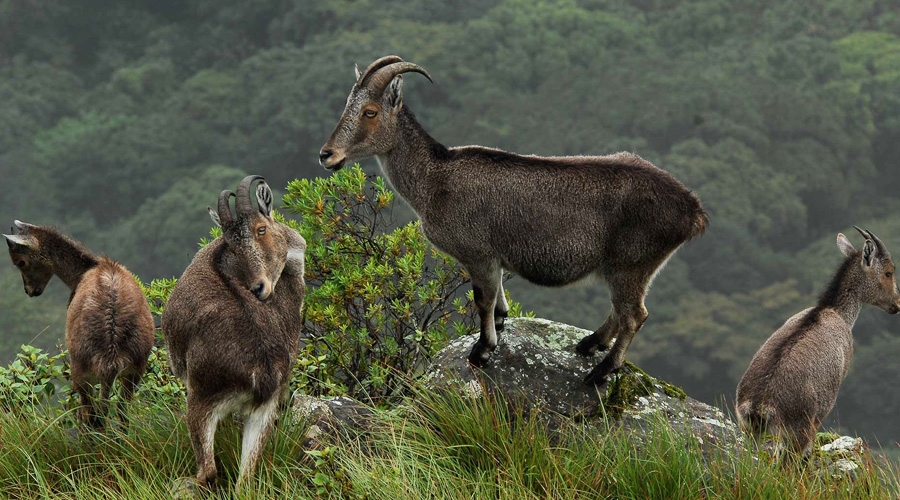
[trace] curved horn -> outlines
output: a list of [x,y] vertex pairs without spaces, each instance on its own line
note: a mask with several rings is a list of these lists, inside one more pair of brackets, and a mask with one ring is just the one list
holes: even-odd
[[252,201],[250,195],[250,187],[255,180],[264,180],[263,176],[255,175],[249,175],[242,180],[238,187],[236,192],[235,211],[238,216],[242,214],[252,212],[253,208]]
[[398,62],[404,62],[401,58],[395,55],[390,55],[379,58],[366,67],[364,71],[360,73],[356,85],[362,88],[368,76],[384,66]]
[[232,222],[233,218],[230,207],[229,202],[230,197],[235,196],[235,193],[229,190],[225,190],[220,193],[218,200],[218,213],[219,219],[222,225]]
[[415,64],[407,62],[396,62],[383,67],[375,72],[367,81],[366,86],[378,93],[382,93],[389,83],[397,76],[403,73],[410,72],[416,72],[422,74],[433,83],[432,79],[425,69]]

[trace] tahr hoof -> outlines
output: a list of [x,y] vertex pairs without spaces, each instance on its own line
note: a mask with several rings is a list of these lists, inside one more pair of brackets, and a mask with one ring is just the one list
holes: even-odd
[[480,368],[486,366],[490,359],[494,348],[488,346],[480,341],[478,341],[473,347],[468,357],[469,364]]
[[506,317],[505,315],[501,316],[495,313],[495,319],[494,323],[496,332],[501,332],[504,330]]
[[618,372],[621,368],[610,369],[602,363],[598,365],[584,378],[585,384],[599,387],[605,385],[609,380],[612,375]]
[[601,348],[595,335],[592,334],[585,337],[576,345],[575,350],[576,353],[582,356],[589,357],[594,355],[599,351],[604,351],[608,349],[608,347]]

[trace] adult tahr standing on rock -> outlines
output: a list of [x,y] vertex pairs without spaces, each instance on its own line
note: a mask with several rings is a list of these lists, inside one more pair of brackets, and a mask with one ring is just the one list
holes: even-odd
[[[162,324],[172,371],[187,384],[187,422],[198,468],[197,483],[203,488],[214,488],[217,474],[214,450],[214,436],[219,420],[234,411],[245,414],[238,488],[251,478],[272,428],[276,412],[287,387],[295,360],[302,326],[301,309],[305,290],[304,269],[305,241],[297,232],[272,218],[273,194],[263,181],[256,188],[257,209],[252,204],[250,189],[259,176],[248,176],[241,181],[236,194],[226,190],[219,195],[217,210],[209,209],[213,221],[222,228],[222,235],[199,251],[178,281],[164,310]],[[235,214],[231,212],[230,199],[235,196]]]
[[[12,262],[21,272],[26,293],[32,297],[41,295],[50,279],[56,274],[71,291],[66,320],[66,341],[70,362],[70,377],[81,404],[78,414],[79,423],[98,429],[102,427],[112,386],[117,378],[120,382],[122,402],[130,401],[144,372],[154,341],[154,322],[146,299],[131,273],[123,266],[104,256],[97,256],[53,228],[33,225],[15,220],[14,234],[5,236]],[[93,386],[100,383],[99,399],[93,397]],[[119,408],[119,416],[124,420],[124,405]]]
[[900,313],[900,295],[894,275],[896,268],[884,243],[871,232],[856,228],[866,238],[862,250],[856,250],[843,234],[837,235],[837,245],[845,259],[820,297],[816,306],[802,311],[787,320],[783,326],[773,333],[753,357],[737,388],[736,411],[739,421],[744,429],[758,436],[769,432],[783,437],[797,453],[809,454],[818,427],[834,406],[840,385],[847,373],[853,351],[852,329],[863,304],[876,305],[891,314]]
[[423,232],[433,245],[457,259],[470,273],[482,332],[468,359],[479,367],[489,360],[508,311],[501,280],[503,268],[540,285],[563,286],[592,274],[604,277],[611,291],[612,311],[601,327],[581,341],[576,350],[585,356],[611,348],[610,352],[585,380],[599,385],[622,366],[626,350],[648,315],[643,301],[651,281],[666,261],[684,242],[703,233],[709,220],[697,197],[669,174],[630,152],[604,156],[541,157],[520,155],[478,146],[446,148],[428,135],[402,100],[402,73],[417,72],[431,78],[423,68],[394,56],[385,56],[359,72],[339,122],[320,153],[320,164],[334,171],[348,163],[375,156],[392,185],[420,217]]

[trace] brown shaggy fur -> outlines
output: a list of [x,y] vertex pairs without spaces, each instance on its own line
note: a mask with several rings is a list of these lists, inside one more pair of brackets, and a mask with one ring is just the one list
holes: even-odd
[[228,202],[231,191],[221,193],[218,212],[212,211],[213,220],[223,228],[223,234],[198,252],[179,280],[164,310],[162,324],[172,370],[187,385],[187,420],[198,468],[196,482],[205,489],[214,489],[217,476],[213,437],[219,420],[235,411],[245,415],[241,460],[237,489],[251,478],[272,428],[276,411],[289,382],[296,357],[302,325],[301,308],[305,290],[303,261],[306,243],[297,232],[272,218],[272,194],[263,182],[256,191],[260,210],[253,209],[249,199],[249,186],[259,177],[249,176],[241,184],[235,204],[236,214],[232,216]]
[[[92,254],[77,243],[51,228],[23,224],[16,221],[21,232],[7,238],[11,260],[21,270],[26,291],[31,296],[40,295],[53,275],[59,276],[71,291],[66,323],[66,343],[70,356],[72,384],[81,399],[80,422],[95,428],[101,428],[111,388],[116,378],[120,380],[123,401],[130,400],[145,369],[154,340],[154,322],[145,297],[129,271],[123,266],[104,256],[99,257]],[[100,383],[100,398],[95,401],[92,394],[94,383]]]

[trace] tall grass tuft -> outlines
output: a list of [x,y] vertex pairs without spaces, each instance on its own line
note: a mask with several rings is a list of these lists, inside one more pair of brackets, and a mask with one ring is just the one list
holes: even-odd
[[[514,499],[593,499],[597,498],[646,499],[750,499],[763,498],[896,499],[900,493],[897,471],[873,459],[851,479],[839,479],[808,468],[786,469],[774,461],[745,452],[704,455],[694,437],[676,432],[663,420],[651,422],[647,432],[637,436],[615,427],[602,432],[592,425],[558,420],[550,431],[546,413],[520,411],[520,405],[491,396],[474,397],[451,392],[432,392],[417,388],[405,405],[389,410],[376,410],[376,427],[365,436],[314,451],[303,449],[306,425],[291,426],[285,414],[268,445],[255,482],[237,495],[231,489],[236,475],[240,449],[240,425],[229,420],[217,433],[216,446],[221,462],[218,498],[440,499],[471,498]],[[72,434],[70,418],[39,410],[28,413],[0,413],[0,498],[30,499],[57,498],[127,500],[141,498],[168,498],[174,479],[193,476],[196,467],[181,412],[159,403],[131,404],[132,424],[126,429],[110,429],[106,433]]]

